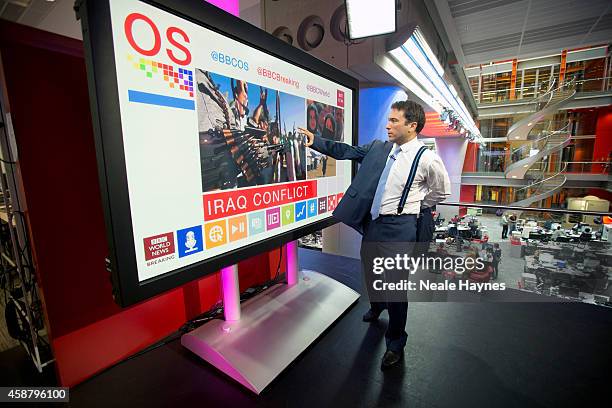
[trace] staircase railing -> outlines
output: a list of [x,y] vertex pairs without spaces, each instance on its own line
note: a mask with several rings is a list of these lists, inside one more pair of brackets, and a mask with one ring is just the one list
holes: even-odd
[[512,125],[508,130],[507,136],[509,140],[515,140],[517,139],[524,140],[528,139],[530,133],[536,124],[544,119],[548,115],[553,112],[556,107],[562,102],[571,98],[575,93],[575,88],[576,82],[573,78],[572,80],[559,86],[555,87],[553,81],[547,92],[533,100],[529,105],[534,105],[535,112],[521,119]]
[[560,85],[555,88],[554,86],[556,81],[553,79],[549,88],[546,93],[536,98],[535,99],[534,103],[536,103],[536,112],[545,109],[551,102],[556,96],[561,95],[562,92],[575,90],[576,84],[575,77],[573,79]]
[[554,136],[566,134],[570,137],[569,132],[571,122],[568,122],[563,128],[549,133],[517,148],[511,150],[510,163],[514,163],[529,157],[532,150],[536,150],[540,151],[544,149],[551,138],[554,140]]
[[567,167],[567,163],[564,163],[560,171],[556,173],[530,184],[527,186],[520,188],[515,191],[515,200],[517,195],[524,196],[524,198],[514,202],[513,205],[520,206],[528,206],[543,199],[550,197],[561,189],[567,180],[564,174]]

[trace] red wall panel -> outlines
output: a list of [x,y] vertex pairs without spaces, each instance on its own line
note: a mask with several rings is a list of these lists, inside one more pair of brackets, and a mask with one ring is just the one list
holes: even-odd
[[[593,161],[601,161],[605,162],[608,161],[609,155],[612,151],[612,107],[609,106],[604,108],[599,109],[597,117],[596,136],[593,151]],[[592,172],[601,173],[601,166],[593,166]]]
[[[470,203],[475,201],[476,186],[475,185],[461,185],[460,196],[460,202]],[[459,211],[459,215],[465,215],[467,212],[467,207],[460,207]]]
[[462,172],[477,172],[477,157],[479,146],[479,144],[473,143],[468,143],[466,152]]
[[[103,319],[121,310],[111,299],[111,282],[104,266],[104,259],[108,253],[104,232],[104,225],[97,171],[84,62],[82,58],[62,52],[16,43],[4,43],[1,50],[13,124],[19,153],[20,171],[25,194],[32,246],[44,294],[48,319],[53,323],[50,328],[53,336],[61,336],[97,320]],[[56,39],[60,42],[72,45],[74,50],[81,48],[80,42],[38,31],[26,30],[23,34]]]
[[611,204],[612,202],[612,192],[609,191],[604,189],[594,188],[588,190],[587,195],[592,195],[597,197],[601,199],[608,200]]
[[[184,294],[182,289],[176,289],[134,306],[101,320],[94,320],[88,325],[61,336],[53,338],[53,348],[58,376],[62,385],[73,386],[80,382],[148,346],[178,329],[186,320],[184,301]],[[77,312],[89,316],[88,310],[84,309]],[[92,287],[87,292],[94,291]]]

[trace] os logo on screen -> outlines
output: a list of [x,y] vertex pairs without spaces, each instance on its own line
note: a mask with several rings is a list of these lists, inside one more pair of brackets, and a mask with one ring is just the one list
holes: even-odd
[[[134,50],[143,55],[151,57],[156,55],[160,52],[162,45],[162,40],[159,29],[153,21],[148,17],[139,13],[131,13],[126,18],[124,24],[124,29],[127,40]],[[188,44],[190,43],[189,36],[180,28],[171,26],[166,29],[165,34],[165,40],[172,45],[175,49],[165,48],[166,53],[173,62],[179,65],[185,66],[191,64],[192,56],[189,50],[180,40]],[[134,36],[136,32],[141,44],[137,42]],[[151,48],[150,44],[152,39],[153,44]],[[177,35],[180,39],[176,39]],[[135,32],[135,26],[137,27]]]

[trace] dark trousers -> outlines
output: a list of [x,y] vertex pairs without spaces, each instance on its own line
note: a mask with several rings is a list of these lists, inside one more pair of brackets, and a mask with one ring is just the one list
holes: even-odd
[[361,249],[362,267],[370,298],[371,308],[374,313],[379,313],[387,308],[389,315],[389,324],[385,336],[387,349],[397,352],[401,352],[405,346],[407,339],[405,328],[407,319],[408,299],[405,292],[402,300],[397,292],[391,295],[385,300],[379,292],[374,294],[371,290],[373,280],[381,279],[381,275],[375,275],[372,270],[369,261],[372,246],[376,246],[378,255],[391,256],[397,252],[398,245],[404,248],[404,252],[417,256],[428,247],[435,225],[430,212],[419,217],[419,231],[425,231],[424,243],[420,245],[416,242],[421,239],[417,236],[417,215],[382,216],[373,221],[369,217],[364,224],[364,234]]
[[502,239],[506,239],[507,238],[508,230],[508,225],[502,225]]
[[499,270],[498,269],[499,261],[495,261],[492,263],[493,269],[493,279],[497,279]]

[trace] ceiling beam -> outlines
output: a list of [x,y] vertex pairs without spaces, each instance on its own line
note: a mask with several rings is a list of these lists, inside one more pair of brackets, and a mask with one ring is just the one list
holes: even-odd
[[580,43],[580,47],[582,47],[585,43],[588,37],[599,22],[602,18],[602,17],[608,13],[608,11],[612,5],[612,3],[608,3],[604,12],[599,15],[599,17],[584,36],[581,41]]
[[520,58],[520,54],[524,36],[530,12],[531,5],[533,0],[529,0],[527,5],[526,12],[521,32],[520,40],[518,46],[517,55],[516,59]]
[[435,5],[445,30],[451,46],[459,64],[462,68],[467,64],[455,22],[451,14],[450,8],[447,0],[434,0]]

